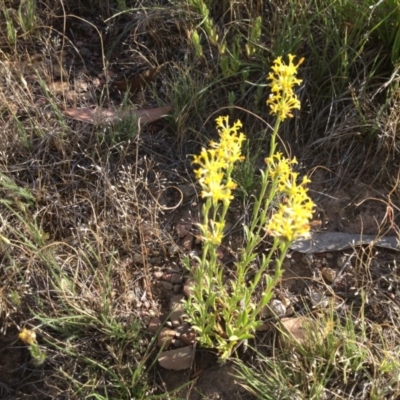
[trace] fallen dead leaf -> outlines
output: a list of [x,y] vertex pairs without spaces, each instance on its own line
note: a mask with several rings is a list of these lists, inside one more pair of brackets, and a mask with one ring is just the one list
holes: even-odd
[[314,332],[318,329],[315,321],[310,318],[303,316],[298,317],[288,318],[283,318],[280,322],[281,329],[281,333],[280,342],[283,347],[290,347],[295,346],[299,344],[303,346],[308,345],[312,339],[312,332]]
[[145,124],[155,122],[171,111],[171,105],[165,105],[167,106],[148,109],[142,109],[138,110],[130,109],[98,108],[79,108],[81,109],[73,108],[65,108],[64,111],[66,115],[73,119],[95,125],[111,124],[125,118],[136,118],[141,126]]

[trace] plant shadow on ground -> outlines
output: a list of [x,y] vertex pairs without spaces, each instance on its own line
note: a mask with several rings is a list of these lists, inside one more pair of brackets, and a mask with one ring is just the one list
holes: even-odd
[[[238,5],[226,0],[220,6],[207,4],[216,26],[207,26],[195,2],[148,1],[88,2],[25,1],[22,9],[17,2],[1,2],[0,25],[0,122],[4,129],[0,142],[0,211],[1,223],[0,238],[1,398],[63,399],[74,398],[119,399],[140,398],[322,398],[398,398],[400,389],[394,379],[399,374],[398,296],[399,290],[398,253],[366,247],[328,252],[309,257],[294,252],[287,261],[282,283],[276,290],[275,298],[287,303],[287,316],[306,315],[319,321],[325,336],[316,339],[311,350],[302,344],[289,350],[277,344],[282,330],[278,319],[270,316],[247,350],[238,349],[239,367],[231,363],[220,366],[214,353],[200,349],[186,372],[169,372],[158,365],[160,329],[178,330],[171,317],[173,299],[183,297],[187,275],[181,263],[182,256],[201,249],[197,239],[200,203],[194,182],[190,157],[215,136],[214,118],[228,113],[243,120],[249,140],[248,163],[238,171],[239,195],[228,215],[229,230],[219,256],[229,269],[243,238],[241,226],[248,221],[249,205],[244,198],[257,190],[258,174],[267,151],[268,112],[265,106],[265,75],[275,55],[297,51],[306,55],[301,96],[306,109],[281,133],[288,150],[300,156],[302,171],[311,170],[313,196],[317,204],[319,229],[359,233],[397,234],[398,187],[397,174],[397,103],[391,96],[398,89],[388,84],[385,90],[379,84],[390,82],[395,53],[381,62],[370,55],[376,41],[390,48],[390,34],[379,33],[363,44],[356,25],[348,26],[345,15],[354,11],[350,3],[326,13],[328,2],[310,2],[302,15],[294,15],[294,2],[281,1],[265,6],[251,1]],[[122,106],[131,110],[158,106],[172,104],[171,114],[154,123],[138,127],[135,117],[112,125],[95,126],[66,118],[62,111],[68,108]],[[45,362],[37,366],[26,345],[17,339],[22,327],[36,330],[38,344],[47,356]],[[325,44],[330,38],[315,32],[332,33],[329,17],[349,34],[350,43]],[[246,30],[257,16],[266,21],[261,36]],[[213,28],[226,40],[227,53],[219,54]],[[203,55],[196,58],[193,31],[199,30]],[[361,355],[338,344],[347,341],[368,350]],[[175,335],[169,348],[185,347],[184,336]],[[327,52],[316,71],[311,67],[319,50]],[[286,25],[296,20],[299,28],[291,38]],[[338,275],[334,285],[324,271],[330,268]],[[342,272],[342,255],[354,256]],[[277,374],[264,382],[262,375],[274,368]],[[301,41],[310,36],[316,40],[309,48]],[[312,24],[304,24],[303,15],[313,15]],[[315,302],[315,293],[329,304]],[[334,66],[325,63],[335,53]]]

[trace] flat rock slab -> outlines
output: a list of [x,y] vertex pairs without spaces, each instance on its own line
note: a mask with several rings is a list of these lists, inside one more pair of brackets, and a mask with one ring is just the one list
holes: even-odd
[[368,245],[372,245],[393,250],[400,251],[400,246],[399,238],[395,236],[388,236],[380,238],[373,235],[352,234],[340,232],[313,232],[310,238],[296,240],[290,247],[290,249],[301,253],[320,253],[330,251],[338,251],[350,248],[354,246]]

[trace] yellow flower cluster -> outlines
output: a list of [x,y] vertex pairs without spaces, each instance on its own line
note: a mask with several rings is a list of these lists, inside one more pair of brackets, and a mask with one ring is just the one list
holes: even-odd
[[237,184],[231,180],[230,173],[226,174],[226,171],[232,170],[234,162],[243,160],[244,158],[241,154],[241,147],[244,140],[246,139],[243,133],[238,132],[242,126],[240,121],[235,122],[231,128],[229,125],[229,116],[216,118],[216,122],[220,138],[219,142],[210,142],[209,149],[202,149],[200,155],[194,156],[192,164],[197,164],[201,167],[194,171],[196,177],[202,188],[201,196],[204,198],[211,198],[214,205],[219,201],[229,202],[233,199],[232,190],[236,188]]
[[36,343],[36,334],[34,331],[23,328],[21,332],[20,332],[18,336],[21,341],[28,345],[31,345]]
[[302,181],[298,184],[298,173],[292,172],[292,165],[297,163],[297,159],[290,160],[283,157],[282,153],[278,153],[266,159],[267,167],[271,178],[276,184],[277,197],[283,199],[277,211],[271,218],[267,225],[267,232],[273,236],[278,237],[287,242],[291,242],[300,236],[307,235],[310,229],[309,222],[312,217],[314,208],[314,204],[308,195],[305,185],[311,181],[307,177],[303,177]]
[[290,110],[295,109],[300,109],[300,102],[294,93],[293,88],[296,85],[300,84],[302,80],[296,78],[297,70],[298,68],[304,60],[302,57],[296,65],[292,64],[295,57],[289,53],[289,66],[282,62],[282,57],[278,57],[274,62],[274,64],[271,68],[273,72],[270,72],[267,79],[271,81],[268,85],[271,87],[271,93],[270,97],[267,101],[267,104],[270,105],[271,113],[277,115],[282,121],[288,117],[294,117]]

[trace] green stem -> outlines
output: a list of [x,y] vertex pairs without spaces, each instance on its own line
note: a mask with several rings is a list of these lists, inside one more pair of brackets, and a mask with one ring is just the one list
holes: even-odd
[[276,137],[279,130],[280,125],[281,121],[281,118],[278,116],[275,122],[275,123],[271,137],[270,148],[270,152],[269,157],[271,157],[275,154],[276,146]]

